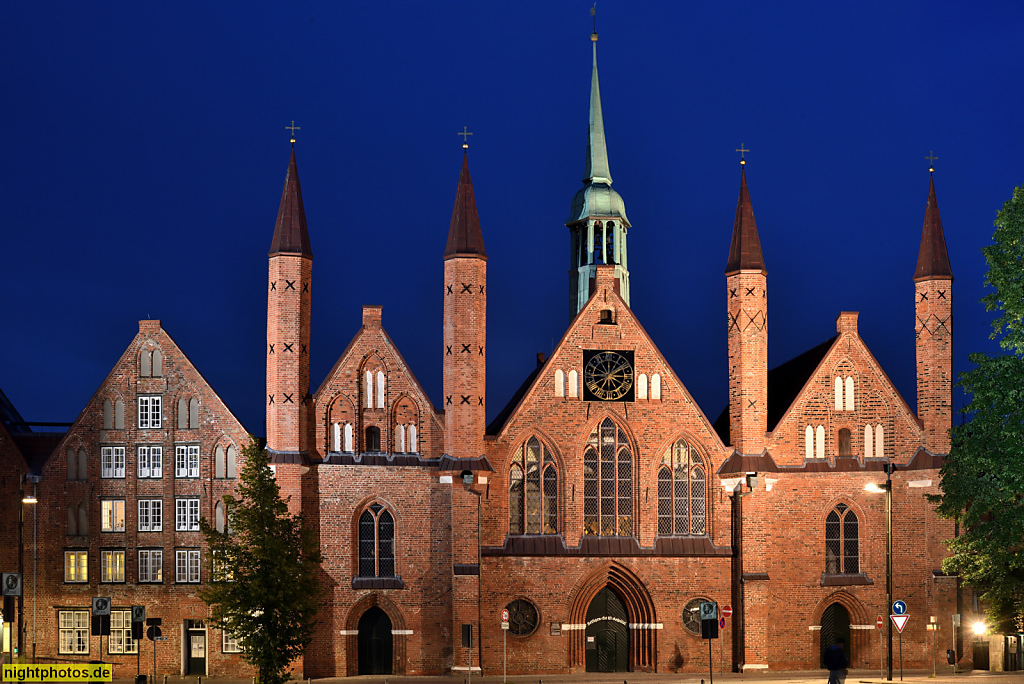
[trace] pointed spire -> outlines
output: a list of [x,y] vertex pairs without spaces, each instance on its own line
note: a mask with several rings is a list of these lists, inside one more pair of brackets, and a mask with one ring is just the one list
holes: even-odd
[[272,242],[269,254],[285,253],[313,257],[311,249],[296,163],[295,153],[293,145]]
[[603,183],[610,185],[612,181],[610,173],[603,121],[597,66],[596,45],[598,36],[596,32],[591,35],[593,47],[593,60],[589,125],[589,134],[584,178],[584,182]]
[[953,279],[950,265],[940,216],[935,193],[933,175],[930,179],[930,185],[917,264],[914,281],[942,278]]
[[745,164],[741,172],[741,185],[737,207],[728,262],[724,273],[728,274],[743,270],[755,270],[766,271],[752,206],[745,177]]
[[468,154],[464,152],[463,163],[458,183],[457,194],[455,202],[444,256],[447,258],[459,255],[477,255],[486,258],[481,228],[476,206],[473,187],[468,166]]

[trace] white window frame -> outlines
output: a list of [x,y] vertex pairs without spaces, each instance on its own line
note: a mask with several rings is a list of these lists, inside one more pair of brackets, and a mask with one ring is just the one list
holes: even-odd
[[59,654],[86,655],[90,653],[89,639],[90,635],[90,614],[88,610],[61,610],[58,614],[58,634]]
[[126,516],[125,513],[125,499],[103,499],[101,502],[101,532],[124,532]]
[[163,549],[140,549],[138,552],[138,583],[162,583],[163,553]]
[[175,531],[199,531],[200,505],[200,498],[177,498],[175,501]]
[[138,464],[138,478],[162,478],[162,446],[137,446]]
[[176,445],[175,450],[175,478],[198,478],[200,474],[200,449],[199,445]]
[[119,550],[101,550],[101,574],[100,581],[103,583],[125,583],[125,551],[121,549]]
[[82,550],[64,552],[65,566],[64,579],[65,583],[88,583],[88,551]]
[[154,396],[139,396],[137,401],[138,411],[138,429],[158,429],[162,427],[162,397],[158,395]]
[[162,499],[138,499],[138,523],[137,527],[139,532],[157,532],[162,531]]
[[101,478],[108,479],[116,478],[121,479],[125,479],[125,447],[107,446],[101,448]]
[[112,609],[110,616],[110,634],[108,638],[108,654],[134,654],[138,652],[138,643],[132,639],[131,620],[131,610]]
[[243,651],[237,635],[231,634],[226,630],[222,630],[222,653],[242,653]]
[[175,551],[175,579],[176,583],[200,583],[200,550],[196,549],[180,549]]

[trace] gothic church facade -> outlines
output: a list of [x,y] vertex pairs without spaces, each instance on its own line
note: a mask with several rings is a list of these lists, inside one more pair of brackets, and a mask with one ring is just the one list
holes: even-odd
[[[732,608],[720,633],[725,666],[739,671],[819,667],[822,649],[844,636],[853,667],[874,667],[880,660],[875,616],[886,615],[886,497],[864,490],[891,475],[892,497],[899,507],[893,594],[916,607],[902,642],[905,666],[924,666],[932,657],[925,616],[958,613],[958,582],[939,571],[953,523],[938,519],[924,495],[936,493],[951,420],[951,273],[934,191],[930,185],[914,285],[916,317],[904,326],[917,351],[917,412],[903,400],[858,333],[857,312],[837,312],[836,335],[772,370],[768,369],[768,276],[744,169],[722,288],[727,316],[729,406],[714,418],[697,404],[630,308],[628,221],[622,197],[612,188],[598,83],[595,34],[585,181],[571,203],[570,323],[557,345],[487,424],[487,255],[465,154],[443,259],[443,402],[434,406],[386,331],[381,307],[364,306],[362,326],[314,391],[309,374],[313,256],[293,149],[270,250],[267,286],[266,409],[267,448],[275,475],[294,512],[304,512],[320,543],[325,598],[315,639],[295,670],[308,677],[372,674],[497,674],[507,642],[509,672],[694,671],[706,668],[707,645],[700,637],[699,605],[705,601]],[[58,661],[102,657],[132,668],[140,645],[124,633],[105,641],[88,634],[89,597],[109,595],[119,613],[138,603],[162,618],[167,641],[158,645],[159,672],[220,675],[245,673],[237,638],[219,630],[194,592],[210,568],[196,524],[201,515],[223,526],[222,496],[234,488],[246,432],[159,324],[145,320],[119,362],[58,445],[40,460],[38,613],[31,623],[34,655]],[[11,468],[23,474],[30,469],[12,449]]]

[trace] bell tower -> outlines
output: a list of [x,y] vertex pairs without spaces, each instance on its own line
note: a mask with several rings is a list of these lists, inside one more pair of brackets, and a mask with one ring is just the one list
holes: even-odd
[[595,31],[591,36],[593,56],[588,139],[583,186],[572,199],[571,214],[566,224],[570,233],[570,258],[569,281],[570,318],[574,317],[586,304],[595,288],[596,270],[599,265],[614,265],[614,288],[626,303],[630,304],[630,288],[627,247],[627,234],[630,226],[621,196],[611,188],[612,180],[610,173],[604,128],[598,77],[596,49],[598,35]]

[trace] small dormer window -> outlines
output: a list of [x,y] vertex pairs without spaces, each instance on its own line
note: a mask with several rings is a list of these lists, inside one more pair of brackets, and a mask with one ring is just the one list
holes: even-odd
[[602,309],[600,312],[599,323],[602,324],[609,325],[614,324],[614,317],[612,309]]

